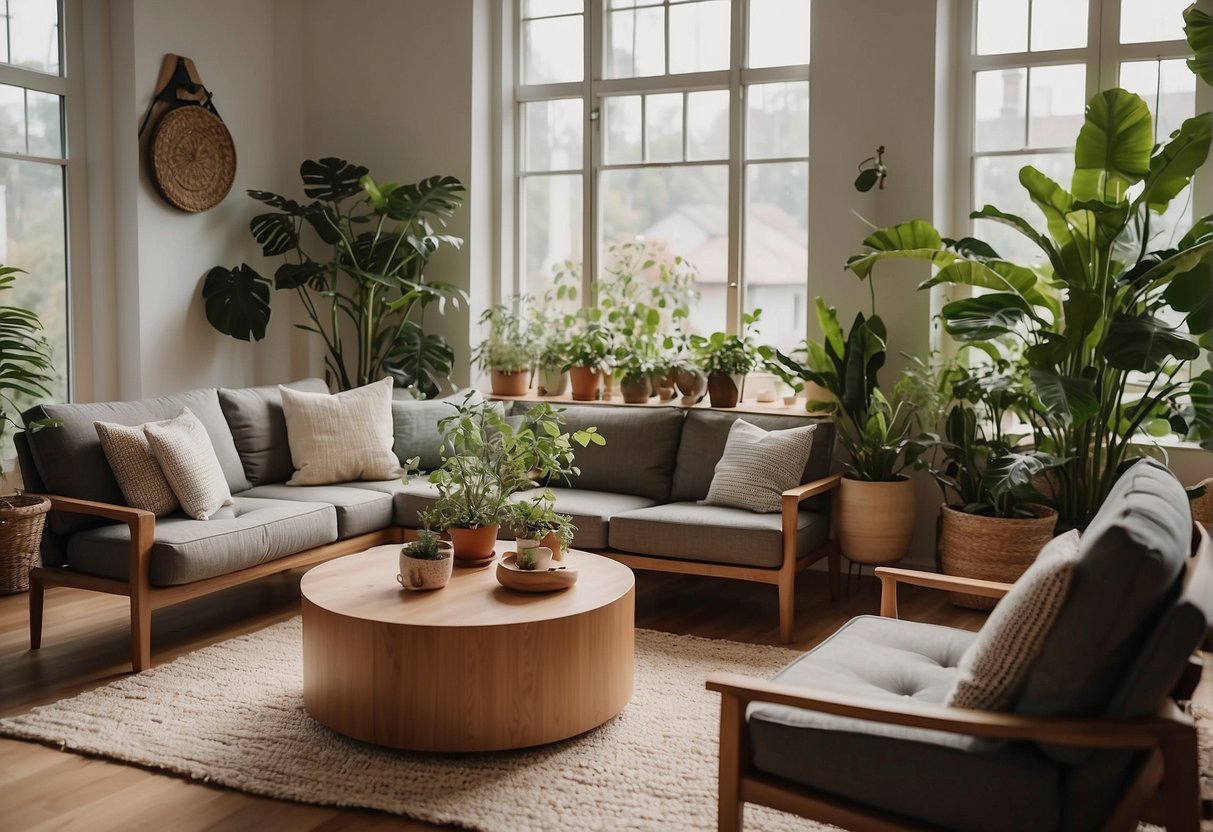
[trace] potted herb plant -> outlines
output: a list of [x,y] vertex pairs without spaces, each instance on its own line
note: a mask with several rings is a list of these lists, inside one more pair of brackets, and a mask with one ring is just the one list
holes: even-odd
[[640,404],[647,403],[653,393],[653,378],[658,369],[658,361],[641,353],[624,350],[623,355],[616,360],[615,373],[619,381],[619,387],[625,403]]
[[707,337],[693,338],[692,343],[697,354],[699,367],[707,375],[707,389],[712,407],[727,408],[736,406],[742,397],[745,375],[755,368],[758,357],[758,348],[746,331],[756,323],[762,310],[743,315],[743,335],[731,335],[718,331]]
[[[554,509],[554,496],[550,490],[546,490],[529,499],[513,501],[506,511],[508,522],[515,535],[518,555],[517,562],[520,568],[541,570],[547,568],[547,561],[554,559],[561,560],[575,531],[570,516],[557,513]],[[548,555],[534,554],[536,549],[546,550]]]
[[593,316],[593,309],[586,311],[581,317],[580,326],[572,330],[569,337],[566,368],[569,372],[573,399],[577,401],[592,401],[598,398],[600,385],[604,374],[611,370],[610,333]]
[[538,376],[538,394],[544,396],[561,396],[568,390],[569,376],[565,368],[569,358],[569,347],[568,340],[561,332],[550,332],[543,337],[537,358]]
[[427,529],[423,529],[418,532],[417,540],[405,545],[400,551],[398,582],[408,590],[428,590],[442,588],[448,583],[453,571],[453,547],[451,543],[441,539],[437,533]]
[[491,388],[494,395],[503,396],[524,396],[529,386],[530,370],[535,360],[535,342],[519,311],[504,305],[496,305],[484,311],[479,322],[489,327],[488,337],[474,350],[474,358],[482,369],[491,371]]

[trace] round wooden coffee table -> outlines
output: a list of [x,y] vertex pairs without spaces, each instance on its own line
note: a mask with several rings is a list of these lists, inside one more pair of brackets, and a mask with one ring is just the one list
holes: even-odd
[[[321,564],[303,575],[302,584],[305,708],[315,719],[338,732],[370,743],[410,750],[460,752],[520,748],[562,740],[594,728],[619,713],[632,696],[634,661],[634,579],[630,569],[610,559],[573,550],[567,561],[579,571],[578,583],[568,589],[542,595],[505,590],[495,579],[495,566],[456,568],[448,586],[428,592],[405,591],[396,581],[400,545],[386,545]],[[498,542],[498,554],[513,544]]]

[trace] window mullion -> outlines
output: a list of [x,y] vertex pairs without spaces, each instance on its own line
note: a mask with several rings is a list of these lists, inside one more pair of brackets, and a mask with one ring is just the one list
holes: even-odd
[[741,68],[745,61],[746,27],[745,0],[733,0],[731,8],[730,47],[731,51],[730,70],[730,119],[728,181],[728,259],[726,275],[726,332],[740,333],[742,311],[744,307],[744,293],[742,269],[744,194],[745,180],[744,172],[745,136],[745,98],[741,80]]
[[593,299],[593,284],[597,277],[599,216],[598,211],[598,181],[603,143],[601,134],[603,119],[601,109],[602,101],[598,93],[599,69],[602,65],[604,29],[603,0],[586,0],[584,8],[586,16],[583,27],[583,53],[584,57],[583,84],[583,155],[582,178],[583,212],[582,235],[582,276],[581,296],[583,305],[590,305]]

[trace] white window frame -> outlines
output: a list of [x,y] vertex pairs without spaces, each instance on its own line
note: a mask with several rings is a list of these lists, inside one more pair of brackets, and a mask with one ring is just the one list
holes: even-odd
[[[511,118],[504,123],[512,136],[512,160],[503,158],[511,167],[502,191],[511,195],[508,211],[503,203],[502,220],[512,230],[512,245],[503,245],[501,261],[510,276],[500,281],[498,303],[526,292],[523,198],[525,194],[524,177],[577,173],[582,175],[582,300],[592,297],[592,282],[598,271],[599,177],[604,169],[635,168],[637,164],[605,165],[602,157],[601,114],[602,99],[609,96],[728,89],[730,98],[728,176],[728,255],[726,291],[726,332],[739,333],[745,302],[743,251],[746,165],[807,161],[809,157],[745,159],[745,89],[752,84],[791,81],[810,82],[810,65],[747,69],[749,0],[730,0],[730,68],[716,71],[606,80],[601,72],[604,34],[604,0],[585,0],[583,35],[583,81],[537,85],[522,85],[521,0],[510,3],[508,60],[502,62],[512,72],[512,99],[506,103]],[[581,98],[583,102],[583,136],[581,169],[524,172],[524,120],[521,114],[523,104],[557,98]],[[704,161],[651,163],[655,167],[700,166]],[[665,57],[669,60],[668,0],[666,0]],[[806,288],[809,280],[807,267],[804,276]]]

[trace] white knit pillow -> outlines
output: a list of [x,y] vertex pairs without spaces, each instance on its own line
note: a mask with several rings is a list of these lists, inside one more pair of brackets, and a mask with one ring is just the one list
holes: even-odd
[[295,472],[287,485],[317,485],[359,480],[377,481],[398,478],[401,472],[398,459],[393,451],[392,378],[386,378],[363,387],[331,395],[304,392],[280,386],[289,444]]
[[811,450],[815,424],[786,430],[767,431],[738,418],[730,428],[723,454],[716,466],[708,494],[701,504],[731,506],[762,513],[781,512],[781,492],[799,485]]
[[205,427],[189,409],[185,408],[175,419],[145,424],[143,428],[151,449],[165,478],[179,501],[184,512],[196,520],[207,520],[220,508],[233,502],[225,476]]
[[94,425],[104,453],[124,498],[129,506],[153,512],[157,517],[169,514],[178,508],[179,502],[153,454],[142,425],[132,426],[96,421]]
[[1042,548],[1035,561],[996,606],[975,640],[959,659],[957,676],[944,702],[947,706],[985,710],[1005,710],[1013,705],[1023,683],[1066,599],[1069,587],[1079,559],[1079,532],[1073,530],[1053,539]]

